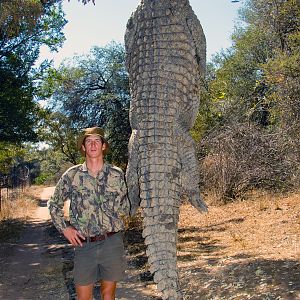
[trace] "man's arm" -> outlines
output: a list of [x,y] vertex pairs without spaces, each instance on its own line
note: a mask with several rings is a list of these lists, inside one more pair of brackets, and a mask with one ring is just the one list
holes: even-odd
[[52,196],[48,202],[48,207],[52,221],[55,226],[60,233],[63,233],[63,230],[66,229],[67,225],[65,221],[63,207],[64,207],[64,203],[67,199],[68,195],[68,183],[65,174],[60,178],[55,188],[53,196]]
[[55,226],[59,232],[63,234],[68,241],[74,246],[82,246],[82,239],[85,239],[76,229],[71,226],[67,225],[65,221],[63,208],[64,206],[64,202],[69,199],[69,193],[70,181],[67,175],[65,173],[61,178],[57,184],[53,195],[48,202],[48,206],[52,221]]

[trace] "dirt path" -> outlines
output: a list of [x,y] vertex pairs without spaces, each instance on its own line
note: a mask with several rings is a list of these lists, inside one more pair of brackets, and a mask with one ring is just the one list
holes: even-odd
[[[178,255],[178,264],[181,284],[186,300],[293,300],[300,300],[300,193],[290,197],[263,199],[233,203],[218,207],[211,206],[209,214],[203,216],[188,204],[182,205],[179,226]],[[18,244],[1,244],[0,253],[0,300],[33,300],[37,299],[54,300],[76,300],[72,274],[73,264],[73,250],[59,234],[50,221],[46,204],[47,200],[53,191],[53,188],[46,188],[41,195],[39,206],[27,224]],[[140,221],[137,217],[125,234],[128,268],[126,281],[119,283],[116,300],[160,300],[149,272],[144,244],[141,232]],[[99,287],[95,286],[94,299],[99,299]]]
[[[40,196],[40,201],[39,206],[32,215],[24,230],[20,239],[16,245],[7,245],[7,249],[11,253],[5,253],[3,263],[1,264],[0,299],[5,300],[23,300],[42,299],[49,300],[76,299],[72,275],[73,261],[73,250],[57,232],[51,223],[47,207],[47,201],[53,193],[54,187],[48,187],[43,190]],[[155,295],[154,286],[147,286],[141,282],[137,282],[138,275],[133,268],[129,272],[125,281],[119,284],[117,292],[117,300],[123,300],[136,299],[140,300],[159,299]],[[99,299],[99,287],[96,286],[94,293],[95,299]]]
[[56,299],[51,296],[51,297],[46,298],[42,289],[46,282],[46,278],[43,278],[42,274],[49,273],[53,267],[51,259],[47,258],[44,254],[48,249],[49,246],[46,235],[46,229],[49,223],[49,214],[46,206],[47,200],[53,191],[53,188],[45,188],[41,196],[41,200],[38,209],[36,210],[27,224],[18,243],[14,245],[8,245],[11,253],[7,253],[7,258],[3,263],[1,267],[3,272],[3,280],[1,280],[0,291],[0,299],[52,299]]

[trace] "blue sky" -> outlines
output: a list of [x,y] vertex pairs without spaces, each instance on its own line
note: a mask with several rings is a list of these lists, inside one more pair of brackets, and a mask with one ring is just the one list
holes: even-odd
[[[119,42],[123,42],[124,35],[127,21],[131,14],[139,4],[140,0],[96,0],[96,6],[91,3],[84,5],[76,0],[64,0],[63,6],[68,22],[64,29],[66,40],[62,48],[56,53],[50,53],[46,48],[42,48],[41,53],[41,59],[54,59],[56,67],[64,58],[75,56],[73,55],[87,53],[92,46],[104,46],[113,40]],[[243,2],[233,3],[229,0],[190,0],[190,4],[201,23],[207,40],[207,55],[209,60],[214,53],[231,46],[230,36],[233,31],[235,22],[237,21],[237,13]]]

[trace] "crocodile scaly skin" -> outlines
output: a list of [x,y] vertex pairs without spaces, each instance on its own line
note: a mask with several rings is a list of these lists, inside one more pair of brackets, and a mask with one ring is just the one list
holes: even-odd
[[198,164],[195,152],[194,143],[189,132],[194,123],[198,111],[200,80],[205,71],[206,59],[206,43],[202,28],[190,5],[188,0],[143,0],[129,19],[125,36],[126,58],[126,63],[129,74],[132,100],[130,110],[130,118],[132,133],[129,144],[129,161],[126,173],[129,195],[132,205],[132,214],[140,204],[142,210],[144,226],[143,233],[147,247],[147,252],[150,270],[154,275],[154,280],[162,294],[163,299],[182,299],[178,277],[176,248],[180,201],[182,196],[186,195],[191,203],[201,211],[206,211],[207,207],[200,197],[198,182]]

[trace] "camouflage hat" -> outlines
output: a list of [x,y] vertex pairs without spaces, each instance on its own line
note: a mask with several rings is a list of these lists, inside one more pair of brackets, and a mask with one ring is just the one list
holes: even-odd
[[93,127],[89,128],[85,128],[79,136],[77,142],[77,147],[83,156],[85,156],[85,151],[83,151],[82,146],[82,145],[84,142],[86,137],[93,135],[99,135],[102,139],[103,143],[107,144],[106,145],[106,147],[104,151],[103,152],[104,155],[108,152],[109,148],[109,144],[105,138],[104,135],[104,130],[99,127]]

